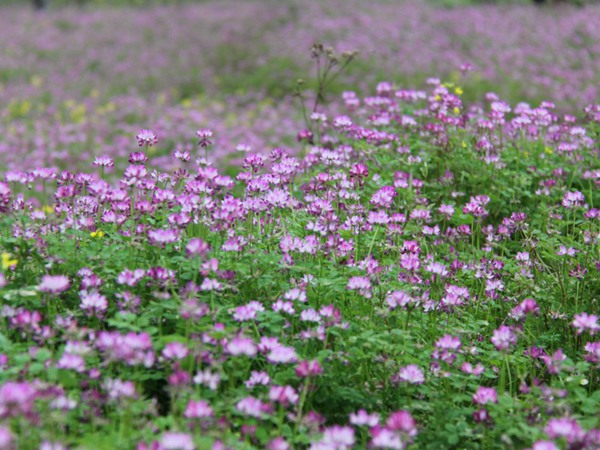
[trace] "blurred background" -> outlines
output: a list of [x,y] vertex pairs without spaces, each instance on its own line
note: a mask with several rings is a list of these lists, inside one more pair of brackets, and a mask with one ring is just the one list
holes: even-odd
[[360,56],[331,86],[327,98],[333,112],[343,91],[370,94],[379,81],[390,81],[400,88],[423,88],[430,76],[462,86],[465,101],[478,104],[489,91],[512,103],[553,101],[560,111],[580,115],[584,106],[598,101],[600,90],[600,5],[594,1],[515,1],[439,0],[424,1],[380,0],[192,0],[0,0],[0,167],[22,167],[23,154],[31,155],[30,165],[86,165],[91,155],[108,154],[124,159],[139,128],[152,128],[160,137],[164,154],[155,155],[158,164],[168,164],[168,152],[193,136],[197,128],[213,128],[218,139],[213,156],[218,162],[234,158],[237,147],[267,151],[275,145],[295,145],[295,136],[301,125],[298,108],[291,95],[300,77],[309,91],[315,71],[308,50],[317,41],[341,51],[358,49]]

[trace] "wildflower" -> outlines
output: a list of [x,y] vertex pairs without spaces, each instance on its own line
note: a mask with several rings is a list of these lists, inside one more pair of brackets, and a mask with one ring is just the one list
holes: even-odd
[[472,364],[468,362],[464,362],[461,366],[461,370],[465,373],[470,374],[475,376],[479,376],[483,373],[485,369],[483,365],[479,362],[474,368]]
[[554,442],[550,441],[538,441],[533,444],[531,450],[560,450],[560,449]]
[[257,351],[256,347],[252,339],[241,337],[235,337],[227,344],[227,350],[232,356],[245,355],[251,357],[255,356]]
[[600,328],[598,321],[598,316],[594,315],[589,315],[586,313],[582,313],[580,314],[576,314],[572,323],[572,326],[577,329],[578,336],[588,329],[590,335],[594,335]]
[[208,244],[199,238],[192,238],[186,246],[186,254],[189,256],[203,256],[208,252],[210,248]]
[[267,360],[271,363],[276,364],[282,363],[283,364],[296,362],[298,358],[295,351],[293,347],[287,347],[280,345],[278,345],[270,351],[267,356]]
[[136,136],[137,142],[138,140],[138,145],[141,147],[145,145],[147,147],[152,146],[158,142],[156,135],[151,131],[146,129],[142,129]]
[[105,167],[114,167],[114,160],[107,156],[97,156],[99,157],[95,157],[93,164],[94,166]]
[[90,316],[102,317],[106,311],[108,307],[108,303],[106,297],[94,291],[90,292],[82,291],[80,294],[81,301],[80,308],[85,311],[87,311]]
[[48,275],[44,275],[42,281],[38,287],[41,292],[49,293],[54,294],[58,294],[67,290],[70,286],[70,282],[68,277],[61,275],[54,276]]
[[246,388],[250,389],[257,385],[265,385],[265,386],[269,384],[271,380],[269,376],[266,372],[262,372],[252,371],[249,379],[245,383]]
[[398,374],[398,379],[403,382],[406,382],[412,384],[421,384],[425,382],[424,373],[417,365],[409,365],[401,368]]
[[282,437],[277,437],[272,440],[266,446],[267,450],[290,450],[290,444]]
[[173,432],[167,432],[162,435],[160,441],[161,449],[168,450],[194,450],[196,447],[190,434]]
[[12,268],[18,264],[18,260],[17,259],[13,259],[9,253],[2,253],[1,258],[1,266],[3,270],[6,270]]
[[263,414],[269,410],[268,405],[263,403],[259,399],[249,396],[251,397],[246,397],[237,402],[235,406],[237,410],[246,415],[252,417],[261,418]]
[[[335,425],[325,429],[321,439],[316,445],[314,444],[309,448],[314,449],[324,448],[328,449],[345,450],[353,448],[355,442],[354,429],[348,426],[343,426]],[[321,447],[318,445],[321,444]]]
[[561,369],[562,361],[566,360],[567,357],[563,353],[562,349],[558,349],[558,350],[554,352],[552,356],[545,354],[541,354],[540,358],[545,364],[549,373],[552,374],[556,374],[560,373]]
[[315,376],[319,375],[323,373],[323,369],[317,360],[307,361],[309,360],[305,360],[300,362],[296,368],[296,375],[301,378]]
[[212,142],[210,139],[213,135],[213,134],[212,130],[208,129],[201,129],[196,132],[196,136],[197,135],[199,139],[198,146],[199,146],[206,149],[208,146],[212,144]]
[[350,420],[349,420],[352,425],[359,426],[364,426],[373,427],[378,424],[380,419],[379,414],[375,413],[369,415],[364,409],[360,409],[355,413],[350,413]]
[[517,342],[517,337],[510,327],[503,325],[498,329],[494,331],[491,341],[497,349],[503,351],[508,350],[511,345],[515,345]]
[[355,276],[350,278],[347,285],[347,289],[351,290],[355,290],[361,295],[367,298],[371,298],[371,283],[369,279],[370,278],[358,276]]
[[148,235],[149,241],[154,245],[162,246],[164,244],[176,242],[179,236],[179,233],[177,229],[158,229],[156,230],[149,230]]
[[163,357],[172,360],[177,360],[185,358],[189,352],[188,348],[183,344],[179,342],[171,342],[165,346],[162,352]]
[[546,426],[544,430],[551,439],[564,438],[568,444],[574,444],[581,441],[584,437],[585,433],[579,424],[574,419],[566,418],[551,419]]
[[191,419],[206,418],[212,417],[214,414],[213,410],[207,402],[203,400],[195,401],[190,399],[184,413],[184,417]]
[[297,404],[299,397],[295,390],[290,386],[271,386],[269,390],[269,399],[273,402],[279,403],[284,406]]
[[117,400],[127,398],[136,398],[136,392],[134,383],[131,381],[124,381],[117,379],[107,379],[103,384],[105,389],[108,393],[109,398],[113,400]]
[[409,411],[401,410],[391,414],[386,422],[386,426],[389,430],[400,432],[412,438],[417,435],[416,423],[411,415]]
[[585,199],[584,195],[578,191],[572,192],[566,192],[561,202],[564,207],[568,209],[572,209],[576,207],[580,207],[584,205]]
[[0,388],[0,418],[13,417],[18,417],[22,415],[28,415],[33,412],[34,402],[38,395],[38,393],[34,386],[26,382],[10,382],[10,381],[3,384]]
[[217,373],[213,373],[208,369],[198,372],[196,376],[193,378],[194,384],[200,384],[206,386],[213,391],[217,389],[221,379],[220,375]]
[[488,403],[497,403],[498,401],[496,392],[494,388],[489,388],[481,386],[473,396],[473,402],[479,405],[484,405]]
[[584,349],[587,353],[585,357],[586,361],[596,364],[600,362],[600,341],[596,342],[589,342],[585,345]]
[[13,435],[11,431],[8,427],[4,426],[0,426],[0,449],[10,449],[14,447],[12,445],[13,441]]
[[90,236],[93,238],[98,238],[98,239],[103,237],[104,236],[104,232],[100,230],[92,232],[91,231]]

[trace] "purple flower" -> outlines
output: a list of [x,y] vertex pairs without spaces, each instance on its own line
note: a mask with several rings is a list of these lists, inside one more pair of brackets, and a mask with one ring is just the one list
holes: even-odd
[[280,345],[278,345],[270,351],[270,352],[267,356],[267,360],[271,363],[275,364],[279,364],[292,363],[297,361],[297,356],[295,350],[291,347],[287,347]]
[[237,410],[246,415],[252,417],[261,418],[265,412],[269,412],[269,407],[258,399],[254,397],[249,396],[238,401],[235,406]]
[[276,386],[270,386],[269,393],[269,399],[273,402],[279,403],[284,406],[297,404],[299,397],[295,390],[290,386]]
[[349,420],[352,425],[359,426],[364,426],[373,427],[379,423],[380,417],[378,413],[368,414],[366,410],[361,409],[354,413],[350,413],[350,420]]
[[403,382],[406,382],[412,384],[421,384],[425,382],[424,372],[416,365],[409,365],[401,368],[398,374],[398,379]]
[[349,279],[347,286],[347,289],[351,290],[355,290],[361,295],[367,298],[371,298],[371,283],[369,278],[360,276],[354,276]]
[[579,424],[573,419],[565,417],[564,418],[552,419],[549,421],[544,430],[547,435],[552,439],[565,438],[567,443],[572,444],[579,442],[585,437],[585,433]]
[[588,329],[590,335],[594,335],[600,328],[598,321],[598,316],[594,315],[589,315],[586,313],[582,313],[580,314],[576,314],[572,323],[572,326],[577,329],[578,336]]
[[503,351],[508,350],[510,346],[517,344],[517,337],[510,327],[503,325],[494,331],[491,340],[497,350]]
[[241,337],[235,337],[227,344],[227,350],[232,356],[245,355],[251,357],[255,356],[257,352],[257,348],[252,339]]
[[196,401],[190,400],[186,408],[184,413],[184,417],[191,419],[206,418],[212,417],[214,414],[213,410],[207,402],[203,400]]
[[148,231],[148,237],[150,242],[154,245],[162,246],[164,244],[176,242],[179,236],[179,233],[177,229],[160,229],[156,230],[152,230]]
[[136,138],[140,147],[144,146],[152,146],[158,142],[156,135],[151,131],[146,129],[142,129],[136,136]]
[[481,386],[473,396],[473,402],[479,405],[484,405],[488,403],[496,403],[498,402],[496,390],[493,387],[489,388]]
[[179,360],[184,358],[188,355],[189,351],[187,347],[183,344],[179,342],[171,342],[165,346],[162,352],[163,357],[167,359],[174,360]]
[[44,275],[42,281],[38,287],[41,292],[49,293],[54,294],[58,294],[63,292],[67,290],[70,286],[70,282],[68,277],[61,275],[54,276],[50,275]]
[[572,192],[566,192],[562,200],[562,205],[568,209],[572,209],[576,207],[580,207],[584,205],[585,199],[584,195],[578,191]]
[[196,135],[198,136],[199,140],[198,145],[201,147],[206,148],[213,143],[210,139],[213,135],[213,134],[212,130],[207,129],[197,130]]
[[195,450],[196,446],[194,444],[192,436],[190,434],[173,432],[167,432],[162,435],[160,440],[161,450]]

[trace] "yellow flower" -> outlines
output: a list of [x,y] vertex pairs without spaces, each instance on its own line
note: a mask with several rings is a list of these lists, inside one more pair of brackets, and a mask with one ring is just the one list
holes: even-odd
[[17,259],[11,259],[11,255],[8,253],[2,253],[1,258],[1,265],[3,270],[4,270],[8,269],[17,265],[18,261]]
[[545,153],[549,155],[551,155],[553,152],[553,150],[549,147],[545,147]]
[[93,238],[102,238],[104,236],[104,232],[100,230],[92,232],[91,231],[90,236]]
[[458,107],[454,107],[453,112],[458,115],[460,112],[460,108]]
[[462,88],[458,87],[457,86],[454,90],[455,94],[459,95],[459,96],[463,94],[463,92]]
[[436,95],[435,98],[436,101],[440,101],[441,100],[441,96],[440,95]]
[[467,146],[466,142],[462,141],[462,143],[461,144],[463,148],[467,148]]
[[46,213],[53,213],[54,211],[54,207],[51,205],[45,205],[44,207],[43,205],[42,211]]

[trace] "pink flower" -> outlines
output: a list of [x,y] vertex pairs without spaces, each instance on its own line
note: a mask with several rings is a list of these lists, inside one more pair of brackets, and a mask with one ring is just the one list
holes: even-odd
[[95,159],[93,163],[94,166],[107,167],[114,167],[114,162],[110,157],[106,156],[97,156],[99,157],[95,157]]
[[293,405],[297,404],[299,397],[295,390],[290,386],[271,386],[269,390],[269,398],[272,402],[276,402],[286,406],[290,404]]
[[350,413],[350,424],[357,426],[365,426],[372,427],[376,426],[379,422],[380,417],[377,413],[369,414],[364,409],[360,409],[355,413]]
[[261,418],[263,414],[269,410],[268,405],[263,403],[258,399],[250,396],[242,399],[236,403],[236,409],[244,414],[252,417]]
[[386,422],[386,426],[389,430],[400,432],[410,437],[416,436],[418,432],[416,427],[416,423],[411,415],[409,411],[401,410],[391,414]]
[[232,355],[236,356],[241,355],[245,355],[251,357],[255,356],[257,352],[257,348],[252,339],[248,338],[240,337],[235,337],[227,344],[227,351]]
[[271,350],[267,356],[267,360],[271,363],[277,364],[282,363],[292,363],[297,361],[297,357],[294,348],[279,345]]
[[132,381],[124,381],[117,379],[113,380],[109,379],[104,382],[104,387],[108,392],[109,398],[115,400],[126,398],[135,398],[136,394],[135,386]]
[[491,340],[497,350],[503,351],[508,350],[510,346],[517,344],[517,337],[510,327],[503,325],[494,331]]
[[29,415],[33,410],[35,400],[37,396],[37,391],[34,386],[26,382],[7,382],[0,387],[0,417],[4,418],[9,417],[17,417],[20,415]]
[[584,195],[578,191],[572,192],[566,192],[562,200],[562,205],[568,209],[572,209],[576,207],[580,207],[584,205],[585,199]]
[[102,317],[106,311],[108,307],[108,303],[106,297],[94,291],[89,293],[85,291],[80,292],[81,299],[80,308],[85,311],[91,316]]
[[567,418],[550,419],[544,430],[547,435],[552,439],[563,438],[570,444],[572,444],[580,441],[585,437],[585,433],[579,424],[573,419]]
[[156,230],[149,230],[148,235],[149,240],[152,244],[160,246],[165,244],[170,243],[176,242],[179,236],[179,233],[177,229],[160,229]]
[[68,370],[73,370],[82,374],[85,370],[85,362],[83,358],[79,355],[72,354],[68,353],[64,353],[58,362],[55,367]]
[[319,443],[325,445],[316,448],[328,448],[339,450],[352,449],[355,442],[354,429],[348,426],[343,426],[335,425],[325,429],[322,437]]
[[598,316],[594,315],[589,315],[586,313],[582,313],[574,316],[574,319],[572,323],[572,326],[577,329],[577,334],[581,334],[588,329],[590,335],[594,335],[600,328],[598,321]]
[[206,370],[198,372],[196,376],[193,378],[194,384],[201,384],[206,386],[210,389],[214,391],[217,389],[221,379],[220,375],[217,373],[212,373],[208,368]]
[[167,359],[173,360],[177,360],[185,358],[189,352],[188,348],[183,344],[179,342],[173,342],[166,345],[162,352],[163,357]]
[[162,435],[160,440],[161,450],[195,450],[195,446],[191,435],[186,433],[167,432]]
[[421,384],[425,382],[424,373],[417,365],[409,365],[401,368],[398,374],[398,378],[400,381],[407,382],[411,384]]
[[317,376],[323,373],[323,369],[322,368],[317,360],[307,361],[309,360],[305,360],[300,362],[296,368],[296,376],[303,378],[313,376]]
[[38,287],[41,292],[56,294],[66,291],[70,286],[70,282],[68,277],[61,275],[54,276],[46,275],[42,277],[42,281]]
[[532,446],[531,450],[560,450],[560,449],[554,442],[550,441],[538,441]]
[[138,140],[138,145],[141,147],[145,145],[148,146],[152,146],[158,142],[157,138],[155,134],[151,131],[146,129],[142,129],[136,136],[137,142]]
[[347,285],[347,289],[351,290],[355,290],[361,295],[367,298],[371,298],[371,283],[369,278],[360,276],[355,276],[350,278]]
[[14,447],[12,446],[13,440],[13,435],[10,429],[10,428],[4,426],[0,426],[0,449],[11,449]]
[[271,381],[269,376],[266,372],[262,372],[252,371],[249,379],[245,383],[246,388],[250,389],[257,385],[268,385]]
[[206,148],[213,143],[210,139],[213,135],[213,134],[212,130],[208,129],[201,129],[196,132],[197,137],[198,136],[199,140],[198,145],[201,147]]
[[207,402],[202,400],[196,401],[190,400],[186,408],[184,413],[184,417],[192,419],[213,417],[214,413],[213,410]]
[[479,405],[484,405],[488,403],[497,403],[498,401],[496,392],[494,388],[489,388],[481,386],[473,396],[473,402]]

